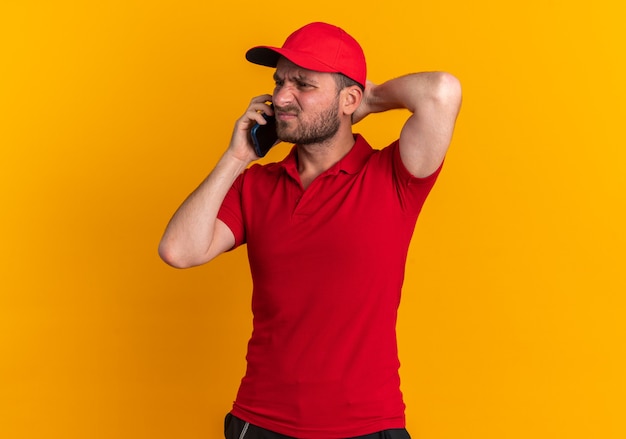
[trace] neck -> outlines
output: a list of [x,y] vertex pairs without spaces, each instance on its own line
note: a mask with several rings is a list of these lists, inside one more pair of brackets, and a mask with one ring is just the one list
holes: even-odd
[[315,144],[301,145],[297,145],[298,161],[298,170],[301,182],[304,188],[308,187],[312,181],[339,161],[351,150],[355,142],[351,129],[339,130],[336,135],[324,142]]

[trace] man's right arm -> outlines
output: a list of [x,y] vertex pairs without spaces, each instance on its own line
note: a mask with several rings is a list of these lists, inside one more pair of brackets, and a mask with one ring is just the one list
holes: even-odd
[[236,179],[250,163],[258,158],[255,154],[248,135],[250,129],[257,122],[265,124],[265,120],[259,111],[271,114],[271,108],[264,103],[271,100],[271,95],[263,95],[253,99],[245,114],[237,121],[229,147],[222,156],[213,170],[201,184],[194,190],[178,209],[170,221],[159,244],[159,255],[168,264],[177,268],[187,268],[204,264],[232,247],[235,242],[234,235],[226,225],[217,218],[218,213],[225,196]]

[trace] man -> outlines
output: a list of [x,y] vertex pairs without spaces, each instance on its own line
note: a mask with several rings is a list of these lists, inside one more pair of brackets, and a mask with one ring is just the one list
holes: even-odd
[[[276,68],[274,94],[254,97],[243,116],[236,122],[230,145],[208,177],[181,205],[166,229],[159,248],[161,257],[170,265],[181,268],[200,265],[237,246],[246,243],[253,281],[253,333],[248,346],[247,369],[231,412],[226,417],[226,438],[300,438],[305,439],[406,437],[403,396],[400,392],[395,327],[408,247],[419,212],[436,179],[450,142],[461,101],[460,85],[452,75],[438,72],[411,74],[376,85],[366,80],[366,60],[358,43],[342,29],[325,23],[312,23],[290,34],[282,47],[261,46],[250,49],[245,56],[251,62]],[[371,148],[362,136],[352,133],[352,125],[372,113],[401,108],[411,111],[397,141],[379,151]],[[296,144],[288,156],[279,163],[249,166],[256,158],[248,133],[255,123],[266,124],[263,115],[275,115],[278,139]]]

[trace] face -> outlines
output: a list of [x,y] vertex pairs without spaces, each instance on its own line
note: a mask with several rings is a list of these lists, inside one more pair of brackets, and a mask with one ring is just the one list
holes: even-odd
[[335,80],[331,74],[312,71],[301,68],[283,58],[279,62],[274,75],[275,85],[273,96],[273,103],[275,111],[278,137],[284,141],[303,145],[323,143],[335,136],[340,127],[339,108],[339,96]]

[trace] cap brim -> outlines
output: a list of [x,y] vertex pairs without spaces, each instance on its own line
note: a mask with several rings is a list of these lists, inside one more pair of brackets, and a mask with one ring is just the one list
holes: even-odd
[[268,46],[258,46],[252,48],[246,52],[246,59],[250,62],[261,65],[275,68],[281,55],[278,51],[280,49]]

